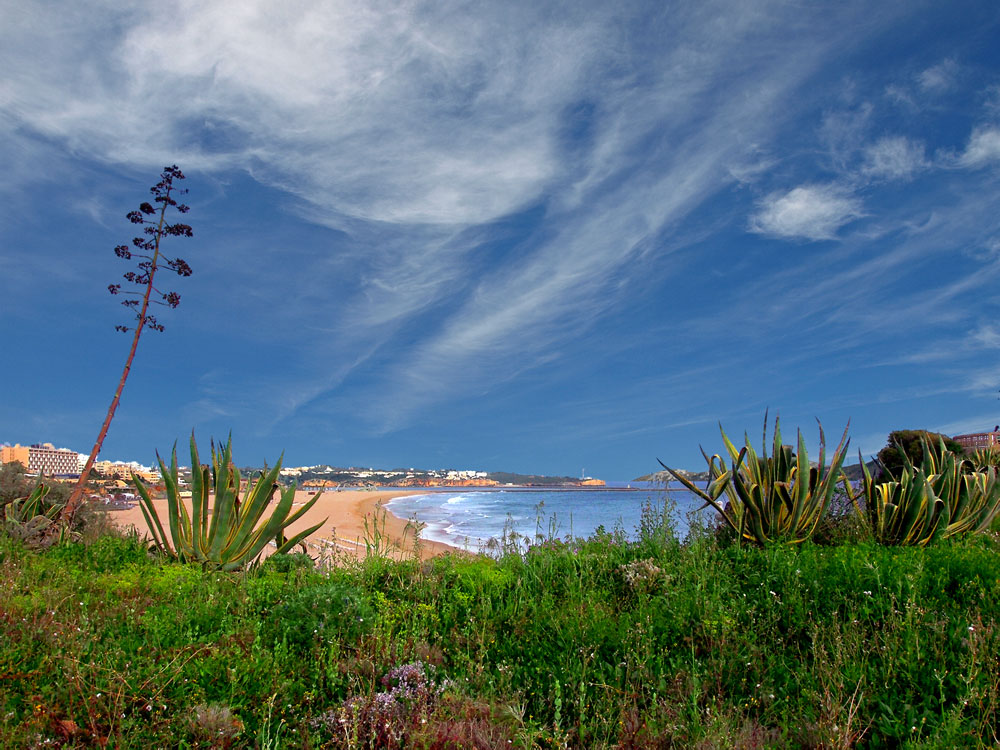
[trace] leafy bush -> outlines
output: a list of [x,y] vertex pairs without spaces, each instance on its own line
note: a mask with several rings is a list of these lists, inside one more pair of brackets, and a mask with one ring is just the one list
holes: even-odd
[[939,461],[945,451],[964,458],[964,448],[949,436],[924,430],[897,430],[889,433],[886,446],[879,451],[877,458],[883,474],[877,478],[883,481],[890,479],[899,479],[904,468],[908,464],[919,467],[923,462],[927,446]]
[[299,652],[306,652],[321,644],[342,640],[352,640],[372,628],[374,620],[373,610],[366,600],[356,591],[341,582],[324,579],[303,588],[291,591],[262,614],[260,639],[266,644],[282,643]]
[[264,561],[263,566],[266,569],[281,573],[288,573],[297,570],[305,570],[312,569],[315,565],[315,561],[305,553],[281,553],[271,555]]

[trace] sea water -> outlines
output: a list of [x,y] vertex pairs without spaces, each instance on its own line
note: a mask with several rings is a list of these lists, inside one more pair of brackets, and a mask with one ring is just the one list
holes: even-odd
[[[474,551],[486,550],[491,542],[516,533],[521,541],[554,538],[586,538],[602,527],[607,532],[620,531],[629,539],[635,539],[644,511],[662,514],[666,508],[675,533],[682,540],[686,534],[693,515],[703,504],[695,495],[679,487],[645,486],[637,487],[634,482],[631,487],[600,489],[484,488],[441,489],[392,499],[385,506],[394,516],[423,523],[423,538]],[[710,516],[703,511],[699,516],[706,522]]]

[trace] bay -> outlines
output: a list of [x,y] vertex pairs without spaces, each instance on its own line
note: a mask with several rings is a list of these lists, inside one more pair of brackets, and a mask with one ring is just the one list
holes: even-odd
[[[676,535],[683,539],[689,529],[690,517],[703,503],[693,494],[679,486],[632,485],[597,489],[517,487],[491,488],[436,488],[417,494],[392,499],[384,507],[399,518],[423,523],[422,537],[472,551],[485,551],[493,540],[498,541],[506,535],[517,534],[522,546],[525,540],[587,538],[600,528],[609,532],[620,531],[629,539],[635,540],[644,512],[662,516],[665,508]],[[711,516],[703,510],[699,516],[706,522]]]

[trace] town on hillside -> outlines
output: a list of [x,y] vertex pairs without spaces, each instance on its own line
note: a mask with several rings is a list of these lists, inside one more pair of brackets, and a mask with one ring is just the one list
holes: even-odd
[[[517,486],[538,487],[605,487],[605,481],[589,477],[574,478],[472,470],[423,470],[414,468],[385,470],[371,468],[339,467],[324,464],[311,466],[289,467],[280,469],[280,481],[287,486],[295,482],[301,489],[314,490],[385,487],[485,487]],[[86,464],[87,454],[64,448],[56,448],[51,442],[26,445],[3,443],[0,447],[0,465],[20,463],[28,475],[41,476],[60,482],[75,483]],[[117,502],[127,502],[134,499],[132,477],[136,476],[154,490],[163,490],[159,471],[134,461],[101,460],[94,463],[90,478],[92,489],[90,498],[111,505]],[[261,471],[263,467],[242,467],[241,472],[247,480]],[[180,471],[182,481],[190,480],[190,467],[181,466]]]

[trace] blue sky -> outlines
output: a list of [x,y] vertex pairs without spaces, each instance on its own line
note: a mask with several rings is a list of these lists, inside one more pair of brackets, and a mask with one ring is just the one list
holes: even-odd
[[475,468],[627,479],[657,468],[655,459],[700,469],[699,445],[719,451],[718,421],[732,434],[759,435],[765,409],[816,444],[818,417],[834,442],[850,419],[853,451],[876,452],[892,428],[929,428],[953,434],[988,429],[1000,421],[1000,44],[1000,7],[994,3],[740,2],[641,3],[309,2],[50,3],[0,0],[0,342],[0,442],[50,442],[88,452],[115,388],[129,340],[113,328],[128,316],[105,289],[129,268],[111,250],[134,234],[124,216],[144,199],[164,164],[184,169],[194,239],[171,239],[169,250],[194,267],[192,278],[162,280],[183,297],[179,309],[162,313],[166,332],[145,335],[102,456],[145,461],[194,430],[201,441],[232,432],[238,462],[310,464]]

